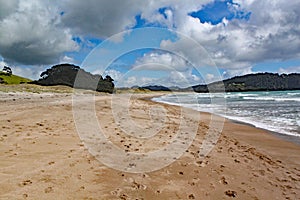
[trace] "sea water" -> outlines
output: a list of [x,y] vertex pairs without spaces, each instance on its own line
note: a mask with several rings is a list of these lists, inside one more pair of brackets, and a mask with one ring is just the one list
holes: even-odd
[[243,92],[221,93],[175,93],[155,98],[152,99],[155,101],[191,108],[200,111],[208,112],[223,116],[230,119],[254,125],[254,126],[276,132],[282,134],[290,135],[300,137],[300,90],[295,91],[270,91],[266,92],[262,91],[258,92]]

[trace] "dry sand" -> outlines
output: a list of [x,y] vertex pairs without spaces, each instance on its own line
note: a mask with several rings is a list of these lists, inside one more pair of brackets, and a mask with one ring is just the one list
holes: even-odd
[[[300,199],[300,147],[295,144],[279,139],[267,132],[250,126],[226,121],[224,128],[216,145],[204,160],[199,157],[199,149],[209,127],[211,115],[189,110],[189,120],[195,125],[200,125],[192,144],[181,157],[168,166],[157,171],[141,173],[129,173],[116,170],[104,165],[88,152],[87,148],[80,139],[77,133],[72,112],[72,94],[62,94],[44,93],[40,94],[26,93],[0,93],[0,199],[233,199]],[[163,107],[165,116],[156,115],[158,121],[165,122],[159,128],[157,135],[148,139],[137,139],[127,136],[122,126],[122,115],[117,117],[112,114],[111,103],[112,95],[101,95],[96,96],[96,111],[101,127],[108,138],[116,145],[128,152],[147,153],[161,148],[169,142],[179,128],[181,112],[180,107],[160,104],[140,99],[148,95],[137,95],[131,96],[130,107],[130,115],[136,122],[150,129],[155,126],[147,112],[157,106]],[[115,96],[121,102],[126,100],[127,95],[119,94]],[[195,120],[192,116],[200,116],[200,121]]]

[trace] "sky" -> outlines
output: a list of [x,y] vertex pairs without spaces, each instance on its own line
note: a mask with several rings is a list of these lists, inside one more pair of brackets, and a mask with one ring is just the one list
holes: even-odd
[[73,63],[92,73],[112,76],[117,87],[129,87],[137,85],[159,85],[184,87],[211,82],[239,75],[262,72],[285,73],[300,72],[300,12],[296,9],[300,7],[300,0],[289,1],[279,0],[184,0],[146,0],[142,1],[132,0],[87,0],[83,1],[67,0],[0,0],[0,69],[5,65],[12,68],[13,73],[33,79],[38,79],[41,72],[54,65],[61,63]]

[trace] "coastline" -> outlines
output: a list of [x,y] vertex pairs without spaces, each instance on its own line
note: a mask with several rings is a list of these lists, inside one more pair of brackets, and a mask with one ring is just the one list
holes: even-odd
[[228,120],[232,122],[233,123],[240,124],[253,127],[257,129],[260,129],[278,138],[286,141],[291,142],[295,144],[300,146],[300,136],[296,136],[284,134],[273,131],[266,129],[258,127],[257,127],[254,125],[250,123],[242,122],[243,121],[234,120],[226,118]]
[[[68,198],[113,199],[200,199],[204,198],[217,199],[226,199],[234,197],[240,199],[300,198],[300,146],[278,138],[264,130],[227,120],[217,143],[214,148],[205,159],[200,159],[197,153],[207,131],[212,114],[189,110],[191,123],[199,125],[196,137],[189,149],[178,159],[168,166],[159,170],[143,173],[131,173],[123,172],[107,167],[92,156],[77,135],[72,112],[72,94],[66,93],[49,95],[28,93],[3,95],[7,97],[4,101],[0,101],[2,114],[0,118],[2,127],[0,141],[0,170],[0,197],[11,199],[34,199],[38,198],[47,199],[59,198],[64,199]],[[165,123],[160,134],[152,140],[138,141],[127,137],[114,122],[114,117],[111,112],[111,98],[116,97],[118,101],[124,102],[126,95],[112,95],[100,94],[95,96],[96,100],[97,115],[101,121],[101,125],[111,140],[122,148],[132,151],[143,152],[151,151],[164,145],[168,139],[178,128],[181,107],[150,101],[151,95],[161,95],[153,92],[152,94],[133,94],[130,99],[130,114],[137,123],[147,126],[150,118],[145,115],[153,107],[162,106],[168,117],[157,115],[158,120],[172,120]],[[193,119],[195,115],[200,115],[200,122]]]
[[[218,114],[211,112],[204,111],[200,111],[198,112],[212,114],[226,119],[227,120],[231,121],[233,123],[241,124],[257,128],[265,131],[268,132],[276,137],[280,138],[280,139],[294,143],[298,145],[300,145],[300,136],[293,135],[289,134],[282,133],[264,128],[257,126],[254,124],[250,122],[246,122],[238,119],[234,119],[229,116],[226,116]],[[158,95],[151,97],[153,98],[147,98],[150,100],[155,101],[153,102],[164,103],[170,105],[172,105],[181,106],[174,103],[174,104],[167,102],[161,102],[153,100],[151,99],[156,98],[163,96],[168,94],[163,94],[165,95]],[[181,94],[183,93],[178,93]],[[190,94],[189,92],[188,94]],[[195,108],[194,110],[196,110]]]

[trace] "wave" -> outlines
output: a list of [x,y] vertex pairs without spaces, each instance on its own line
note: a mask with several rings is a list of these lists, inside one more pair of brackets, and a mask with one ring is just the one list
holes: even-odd
[[279,133],[291,136],[300,137],[300,134],[298,133],[294,133],[285,129],[278,127],[270,125],[265,124],[267,123],[262,123],[251,119],[249,118],[240,117],[234,116],[222,115],[222,116],[231,120],[238,121],[248,124],[250,124],[258,128],[264,129],[270,131]]
[[263,97],[259,96],[257,97],[243,97],[244,100],[250,100],[265,101],[295,101],[300,102],[300,98],[290,98],[274,97]]
[[[174,105],[190,108],[199,111],[213,113],[224,117],[230,119],[250,124],[256,127],[279,133],[286,135],[288,135],[300,137],[300,126],[299,114],[300,104],[294,102],[300,102],[299,92],[291,93],[294,95],[288,95],[287,92],[254,92],[250,93],[226,93],[225,98],[211,98],[214,97],[221,97],[225,94],[192,94],[194,93],[186,94],[177,94],[167,95],[151,99],[154,101]],[[280,105],[280,109],[273,109],[278,108]]]

